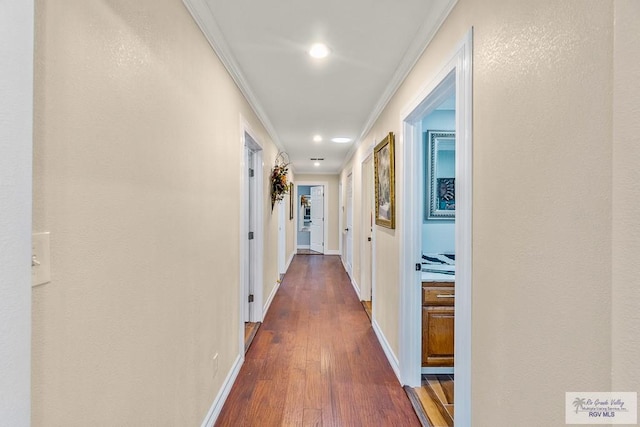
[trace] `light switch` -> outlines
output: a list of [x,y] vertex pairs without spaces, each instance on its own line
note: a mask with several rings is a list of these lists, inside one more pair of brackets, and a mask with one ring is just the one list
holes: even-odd
[[36,286],[47,283],[51,281],[50,262],[50,232],[44,232],[42,233],[34,233],[32,236],[32,257],[31,261],[32,267],[32,286]]

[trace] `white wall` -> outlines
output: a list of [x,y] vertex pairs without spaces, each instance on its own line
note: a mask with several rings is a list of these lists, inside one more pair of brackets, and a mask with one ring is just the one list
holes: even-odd
[[33,105],[33,20],[34,8],[32,0],[4,2],[0,5],[0,204],[0,301],[0,426],[15,427],[26,427],[30,425],[31,282],[30,262],[31,246],[32,127]]
[[278,150],[180,0],[95,0],[71,0],[63,2],[39,1],[36,8],[36,48],[34,150],[34,230],[51,232],[52,283],[33,289],[33,426],[137,425],[201,425],[232,368],[240,359],[240,220],[242,145],[241,118],[245,120],[263,147],[263,190],[265,299],[277,281],[278,215],[271,208],[268,177]]

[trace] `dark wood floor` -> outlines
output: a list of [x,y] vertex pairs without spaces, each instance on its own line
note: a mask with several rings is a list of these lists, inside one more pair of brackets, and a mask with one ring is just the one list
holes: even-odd
[[394,374],[377,340],[366,315],[337,256],[295,256],[267,315],[246,355],[245,362],[217,421],[217,426],[416,426],[420,424],[404,391]]

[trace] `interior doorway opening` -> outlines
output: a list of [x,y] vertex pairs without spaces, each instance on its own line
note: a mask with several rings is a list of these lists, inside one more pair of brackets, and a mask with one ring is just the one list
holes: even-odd
[[373,155],[369,155],[362,163],[361,196],[362,205],[360,222],[362,227],[360,247],[361,247],[360,256],[361,271],[360,284],[360,298],[366,313],[370,320],[373,321],[373,301],[374,297],[373,274],[373,243],[374,193],[373,160]]
[[[472,30],[467,35],[454,52],[447,64],[404,111],[401,116],[404,142],[402,149],[403,163],[403,205],[401,213],[406,229],[401,238],[401,274],[400,349],[399,366],[401,382],[408,387],[421,387],[423,382],[422,368],[425,357],[435,363],[429,368],[436,374],[440,367],[434,366],[446,359],[453,359],[453,367],[447,366],[445,372],[455,372],[455,384],[451,417],[460,425],[471,425],[471,347],[472,183]],[[452,222],[455,266],[454,281],[439,280],[430,282],[437,286],[430,292],[428,279],[425,293],[423,278],[424,263],[423,238],[424,222],[451,221]],[[427,161],[438,154],[437,145],[435,153],[429,153],[433,146],[428,145],[429,131],[443,131],[448,129],[425,129],[425,119],[450,99],[454,93],[454,132],[435,132],[437,141],[451,148],[451,135],[454,135],[454,176],[440,176]],[[454,354],[438,354],[442,348],[425,355],[422,336],[425,328],[434,328],[427,333],[436,336],[452,325],[455,332],[446,346],[446,352],[455,350]],[[447,184],[451,184],[453,200],[441,200],[440,196],[447,194]],[[451,157],[449,151],[441,157]],[[435,336],[435,345],[441,344]]]
[[262,147],[250,130],[247,124],[243,122],[242,127],[243,160],[241,168],[242,185],[240,243],[240,293],[239,297],[240,309],[239,345],[241,354],[246,351],[263,317],[263,220],[264,214],[261,209],[263,197],[263,154]]
[[297,188],[294,201],[294,208],[296,219],[296,253],[300,255],[322,255],[326,253],[327,230],[326,218],[327,206],[327,183],[317,182],[300,182],[295,186]]

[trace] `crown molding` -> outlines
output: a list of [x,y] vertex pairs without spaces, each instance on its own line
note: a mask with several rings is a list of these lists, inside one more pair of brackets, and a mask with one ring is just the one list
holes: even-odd
[[393,76],[368,118],[357,140],[353,145],[345,157],[340,169],[344,169],[364,140],[363,139],[370,131],[390,101],[421,57],[456,4],[458,0],[449,0],[440,15],[432,15],[424,22],[416,33],[413,41],[407,49]]
[[273,142],[279,151],[285,151],[281,143],[276,131],[263,108],[254,93],[232,54],[224,36],[211,10],[205,0],[183,0],[183,3],[191,15],[205,37],[209,44],[224,66],[234,81],[271,138]]

